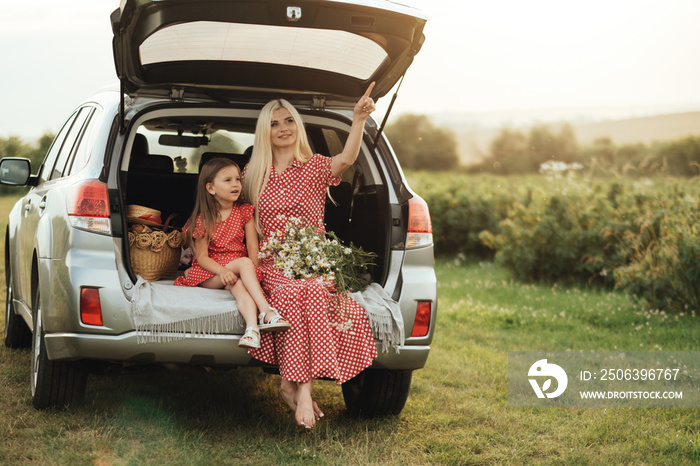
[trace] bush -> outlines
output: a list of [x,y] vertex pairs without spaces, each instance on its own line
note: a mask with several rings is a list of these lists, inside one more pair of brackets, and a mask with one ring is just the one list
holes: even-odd
[[599,138],[591,145],[581,148],[578,158],[579,162],[585,166],[588,176],[627,176],[634,177],[651,175],[655,173],[657,169],[654,162],[651,151],[646,145],[639,143],[616,146],[610,138]]
[[607,260],[599,260],[614,253],[615,246],[606,237],[605,230],[607,223],[600,221],[614,215],[614,211],[605,198],[586,190],[569,191],[563,194],[552,194],[538,188],[533,194],[529,203],[516,203],[511,209],[507,217],[500,223],[498,233],[484,231],[480,236],[481,240],[496,251],[496,261],[514,272],[515,277],[524,281],[559,281],[613,284],[605,271]]
[[442,255],[464,254],[471,257],[486,258],[494,257],[497,262],[512,271],[519,280],[592,284],[618,288],[630,293],[654,308],[670,311],[700,310],[700,190],[700,185],[689,181],[668,179],[642,180],[601,180],[589,181],[576,178],[469,176],[455,174],[407,172],[410,183],[428,203],[432,220],[436,254]]
[[696,208],[680,207],[673,208],[659,221],[658,230],[653,224],[643,224],[637,234],[629,237],[632,248],[633,259],[631,264],[615,269],[615,280],[617,288],[624,290],[655,309],[680,312],[700,311],[700,215]]
[[582,147],[577,160],[584,165],[591,176],[623,176],[634,177],[667,176],[690,177],[700,175],[700,136],[688,136],[674,140],[655,143],[650,146],[640,143],[617,146],[608,138],[597,139],[592,145]]
[[414,172],[406,171],[410,183],[427,203],[430,210],[436,254],[456,254],[460,253],[470,256],[482,258],[492,258],[495,253],[478,238],[482,230],[498,231],[500,221],[507,216],[508,210],[523,192],[507,178],[489,176],[467,177],[463,175],[442,173]]
[[700,136],[690,136],[665,143],[660,145],[657,158],[661,163],[665,174],[675,176],[695,176],[700,174]]

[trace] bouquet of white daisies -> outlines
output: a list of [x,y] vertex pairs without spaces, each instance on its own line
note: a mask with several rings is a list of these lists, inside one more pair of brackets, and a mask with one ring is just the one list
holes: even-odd
[[338,292],[345,293],[363,290],[369,283],[368,275],[369,269],[375,265],[376,255],[352,244],[344,246],[333,232],[318,232],[302,218],[289,217],[283,231],[278,231],[260,246],[259,259],[273,258],[275,267],[283,271],[284,275],[292,279],[315,278],[332,283]]

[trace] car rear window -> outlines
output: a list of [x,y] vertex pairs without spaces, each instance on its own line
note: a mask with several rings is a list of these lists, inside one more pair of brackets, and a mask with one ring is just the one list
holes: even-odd
[[201,21],[174,25],[157,31],[146,39],[140,46],[141,64],[145,65],[167,62],[204,60],[266,63],[317,69],[341,74],[364,80],[369,78],[388,56],[385,50],[370,39],[344,31],[276,26]]
[[[173,133],[143,126],[137,131],[146,137],[149,154],[156,154],[169,157],[173,160],[174,173],[198,173],[201,155],[206,152],[241,154],[254,143],[254,134],[245,132],[222,130],[218,130],[212,134],[207,135],[208,144],[197,147],[180,146],[162,143],[161,136],[166,135],[173,135]],[[189,133],[179,136],[185,138],[192,138],[197,137]]]

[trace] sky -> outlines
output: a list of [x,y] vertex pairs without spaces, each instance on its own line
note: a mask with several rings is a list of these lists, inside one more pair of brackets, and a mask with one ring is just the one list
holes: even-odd
[[[696,25],[700,14],[700,0],[502,0],[400,0],[405,4],[417,7],[431,17],[425,29],[426,42],[406,75],[392,116],[408,112],[464,118],[497,124],[497,119],[511,115],[602,118],[613,114],[634,116],[677,111],[700,110],[700,28]],[[110,13],[118,7],[118,0],[25,0],[4,5],[0,18],[0,137],[16,135],[30,141],[47,131],[56,132],[73,109],[94,90],[116,82],[111,46]],[[378,101],[378,117],[385,111],[390,97]]]

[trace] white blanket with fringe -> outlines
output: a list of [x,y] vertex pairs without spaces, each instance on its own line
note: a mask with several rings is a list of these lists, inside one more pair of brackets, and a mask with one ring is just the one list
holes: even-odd
[[361,292],[350,293],[350,295],[365,311],[375,338],[381,343],[381,352],[388,352],[389,347],[393,348],[398,354],[399,347],[403,345],[405,337],[404,323],[400,308],[397,302],[390,297],[386,290],[376,283],[371,283],[366,289]]
[[[238,311],[235,299],[229,291],[176,286],[170,281],[149,282],[138,276],[131,302],[131,316],[137,332],[137,343],[167,342],[185,339],[188,333],[196,337],[227,332],[246,325]],[[388,352],[389,346],[398,352],[400,347],[404,342],[404,325],[399,306],[380,285],[372,283],[362,292],[349,294],[366,312],[374,336],[381,344],[381,352]]]
[[245,324],[238,311],[235,299],[229,291],[220,289],[193,288],[173,285],[173,281],[149,282],[138,276],[131,302],[131,316],[137,332],[137,343],[166,342],[185,339],[187,332],[197,337],[230,331]]

